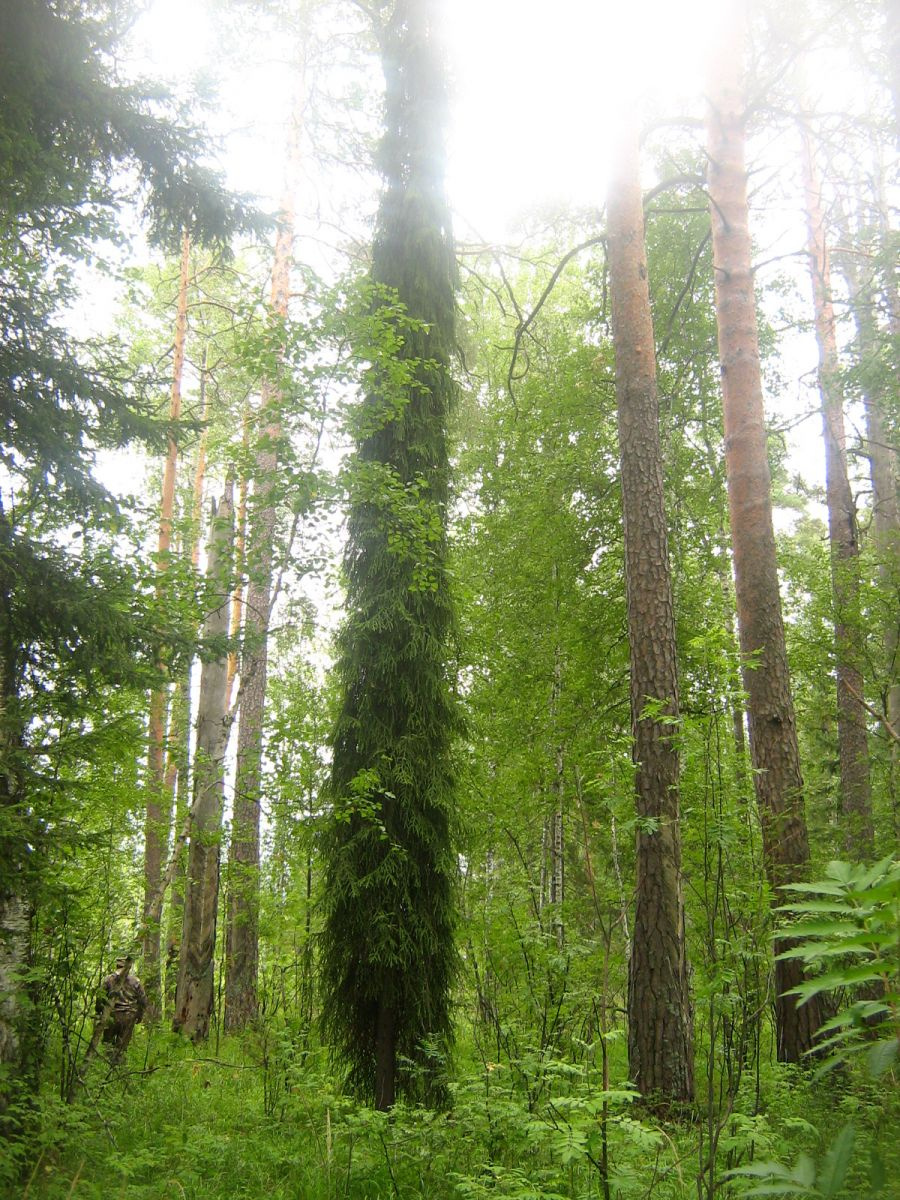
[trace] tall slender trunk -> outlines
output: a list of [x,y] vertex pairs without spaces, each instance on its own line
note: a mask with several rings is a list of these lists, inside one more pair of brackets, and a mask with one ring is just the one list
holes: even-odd
[[[278,461],[277,442],[281,432],[278,411],[280,396],[275,383],[263,382],[259,418],[262,427],[254,468],[254,502],[246,553],[247,583],[241,664],[241,686],[232,838],[229,853],[226,942],[225,1005],[225,1029],[238,1030],[257,1015],[260,806],[264,718],[267,683],[267,651],[273,579],[273,552],[276,530],[276,508],[271,498]],[[271,288],[271,308],[282,321],[288,313],[295,219],[292,188],[296,185],[299,134],[303,104],[299,100],[294,116],[286,186],[274,252]]]
[[626,599],[631,675],[630,687],[636,803],[638,816],[635,923],[629,970],[629,1072],[641,1093],[668,1102],[693,1099],[692,1017],[685,943],[679,819],[678,696],[675,625],[665,511],[654,339],[646,259],[637,129],[631,123],[623,132],[608,201],[608,247],[624,521]]
[[[242,470],[239,484],[235,536],[235,582],[232,597],[232,608],[229,634],[230,648],[228,654],[228,661],[226,691],[226,710],[231,708],[233,688],[238,669],[237,640],[241,631],[244,603],[244,573],[246,553],[246,540],[248,505],[249,479],[247,472]],[[242,447],[245,459],[249,448],[249,432],[250,412],[249,403],[245,408],[243,420]]]
[[170,1011],[174,1003],[183,918],[184,886],[187,864],[187,847],[176,845],[179,830],[184,827],[190,807],[191,695],[191,673],[189,665],[177,684],[171,703],[172,719],[169,737],[170,762],[175,764],[174,795],[172,805],[173,857],[172,876],[169,905],[166,920],[166,948],[163,983],[165,1008]]
[[32,904],[29,893],[27,872],[27,832],[18,826],[25,812],[22,792],[20,755],[21,723],[18,718],[12,664],[15,653],[14,635],[8,619],[8,608],[14,585],[7,552],[12,530],[0,498],[0,658],[0,1137],[7,1127],[6,1112],[20,1084],[23,1061],[23,1022],[25,1007],[25,977],[29,963]]
[[[900,593],[900,511],[898,507],[895,450],[890,446],[882,415],[889,388],[877,362],[879,333],[873,316],[874,297],[871,284],[863,284],[857,259],[851,251],[841,257],[840,270],[845,280],[856,327],[856,357],[861,376],[865,419],[865,446],[872,492],[872,535],[877,561],[878,577],[885,603],[882,631],[884,666],[882,677],[884,714],[893,730],[900,728],[900,645],[896,602]],[[900,757],[897,744],[892,738],[890,749],[890,790],[895,838],[900,838],[900,816],[897,793],[900,782]],[[845,242],[851,243],[849,228],[845,224],[843,231]]]
[[808,249],[819,363],[819,378],[826,460],[826,488],[831,566],[837,698],[837,718],[842,814],[844,822],[844,849],[858,860],[874,858],[874,831],[872,818],[866,710],[864,706],[863,652],[859,600],[859,542],[857,522],[848,470],[842,394],[838,378],[839,363],[831,286],[830,264],[821,194],[809,128],[802,127],[802,159],[808,233]]
[[[713,54],[707,119],[708,181],[712,225],[716,310],[724,412],[726,465],[739,635],[747,700],[751,761],[762,830],[764,859],[774,904],[780,903],[779,886],[801,880],[808,870],[809,852],[796,726],[785,643],[774,536],[750,240],[745,157],[745,101],[742,82],[744,45],[743,4],[731,4],[719,45]],[[802,968],[795,959],[775,962],[777,1056],[781,1061],[799,1062],[811,1046],[821,1018],[815,999],[799,1007],[795,998],[785,993],[803,979]]]
[[[173,827],[174,833],[183,828],[190,807],[191,785],[191,747],[192,677],[193,661],[186,665],[184,673],[178,683],[172,705],[174,713],[183,713],[183,723],[178,725],[179,734],[170,736],[178,762]],[[166,943],[166,972],[165,985],[167,1005],[173,1006],[177,983],[184,910],[184,899],[188,849],[185,844],[177,849],[172,867],[172,879]],[[190,561],[194,572],[199,568],[201,539],[202,503],[207,461],[208,424],[210,413],[209,393],[207,385],[208,365],[208,345],[204,345],[200,375],[200,395],[203,429],[198,443],[192,492]]]
[[555,606],[556,639],[550,703],[550,721],[553,746],[553,770],[551,786],[552,806],[548,833],[549,865],[549,902],[552,907],[552,930],[558,949],[564,949],[565,931],[562,907],[564,899],[564,777],[565,764],[564,748],[560,724],[560,708],[563,672],[562,652],[559,640],[560,603],[558,563],[554,561],[552,568],[552,583]]
[[[142,973],[147,996],[146,1020],[151,1021],[160,1017],[160,922],[148,920],[151,902],[159,887],[171,816],[170,807],[171,792],[166,788],[166,720],[168,688],[164,685],[151,692],[148,725],[148,763],[147,796],[144,836],[144,914],[145,928],[142,950]],[[169,420],[172,424],[168,438],[168,449],[164,467],[157,549],[157,596],[161,598],[171,549],[178,451],[174,424],[181,418],[181,392],[187,329],[187,304],[190,258],[190,239],[185,231],[182,240],[178,294],[177,297]],[[160,659],[159,670],[164,673],[167,664]]]
[[[200,685],[190,840],[184,902],[184,916],[173,1026],[194,1041],[206,1038],[214,1002],[214,957],[219,887],[219,869],[224,780],[224,764],[229,726],[225,709],[227,654],[203,662]],[[213,607],[204,624],[204,639],[224,638],[228,631],[231,587],[230,566],[233,536],[232,486],[230,481],[218,506],[213,505],[207,572]]]
[[[6,1129],[5,1113],[15,1094],[16,1084],[20,1078],[23,1060],[23,1025],[25,988],[24,981],[29,965],[30,935],[32,910],[20,877],[18,887],[12,886],[14,879],[4,880],[0,894],[0,1133]],[[13,864],[4,854],[4,866],[12,868],[21,876],[21,864]]]

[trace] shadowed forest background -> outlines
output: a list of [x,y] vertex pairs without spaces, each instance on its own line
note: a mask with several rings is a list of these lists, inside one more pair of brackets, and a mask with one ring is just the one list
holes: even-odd
[[[504,150],[467,179],[451,131],[467,41],[477,58],[496,14],[462,38],[442,0],[207,0],[202,78],[148,79],[155,43],[188,62],[198,3],[183,10],[116,0],[0,0],[0,1188],[11,1197],[497,1197],[623,1200],[764,1195],[889,1199],[900,1186],[897,1076],[900,1039],[900,514],[897,490],[897,151],[900,126],[900,7],[895,0],[689,5],[703,61],[677,97],[654,82],[653,4],[610,14],[602,129],[598,195],[522,201],[485,238],[453,193],[505,197]],[[533,120],[537,177],[548,88],[564,85],[552,23],[516,124]],[[579,5],[564,3],[558,23],[579,37]]]

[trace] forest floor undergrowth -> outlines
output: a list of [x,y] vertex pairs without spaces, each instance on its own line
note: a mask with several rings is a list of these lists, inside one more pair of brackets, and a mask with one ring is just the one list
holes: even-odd
[[[799,1071],[772,1066],[743,1084],[733,1104],[710,1107],[704,1098],[677,1119],[660,1119],[639,1105],[626,1088],[603,1090],[596,1065],[552,1061],[545,1055],[517,1064],[485,1064],[457,1055],[450,1109],[442,1113],[399,1105],[387,1116],[343,1096],[320,1051],[305,1052],[289,1030],[266,1028],[194,1048],[175,1035],[139,1030],[123,1063],[115,1067],[99,1057],[73,1105],[61,1102],[48,1071],[20,1172],[3,1180],[12,1197],[149,1200],[217,1200],[224,1197],[275,1200],[457,1200],[476,1197],[515,1197],[519,1200],[624,1200],[741,1195],[762,1184],[772,1194],[857,1198],[900,1196],[900,1100],[894,1082],[836,1075],[815,1082]],[[778,1163],[775,1174],[728,1178],[728,1170]],[[830,1191],[828,1171],[836,1155],[847,1159],[840,1188]]]

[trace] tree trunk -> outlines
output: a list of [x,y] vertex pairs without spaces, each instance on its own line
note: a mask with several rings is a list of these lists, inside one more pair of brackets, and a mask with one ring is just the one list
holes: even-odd
[[0,673],[0,1139],[9,1125],[5,1114],[21,1085],[23,1070],[23,1028],[27,999],[25,977],[29,963],[32,907],[27,869],[29,833],[23,824],[26,808],[22,787],[21,733],[12,667],[16,650],[13,633],[8,619],[9,599],[13,594],[14,581],[7,558],[8,540],[12,531],[0,498]]
[[[148,765],[147,798],[144,837],[144,912],[145,928],[142,952],[142,972],[147,998],[146,1021],[151,1022],[159,1018],[161,1010],[160,975],[160,923],[147,920],[150,904],[159,887],[171,816],[169,805],[171,794],[166,787],[166,717],[168,690],[163,686],[153,690],[150,699],[148,726]],[[171,424],[163,477],[156,568],[157,574],[156,593],[161,596],[171,548],[178,450],[174,425],[181,417],[181,390],[187,328],[187,303],[190,255],[190,241],[186,231],[182,238],[179,285],[176,312],[171,394],[169,416]],[[157,666],[164,673],[166,664],[161,660]]]
[[874,846],[866,712],[864,706],[863,652],[859,600],[859,539],[854,502],[848,472],[842,395],[837,376],[839,367],[828,252],[820,184],[817,176],[811,134],[805,126],[802,132],[802,158],[808,232],[808,249],[819,362],[819,378],[826,459],[826,488],[831,566],[837,696],[837,719],[842,813],[844,824],[844,850],[858,860],[873,860]]
[[394,1106],[396,1091],[396,1015],[392,1006],[388,1001],[382,1000],[379,1005],[376,1033],[376,1047],[375,1108],[380,1111],[386,1111]]
[[[882,415],[887,390],[877,362],[878,334],[873,315],[874,297],[870,288],[862,284],[858,262],[851,251],[842,257],[841,271],[845,280],[857,330],[857,361],[861,372],[865,420],[865,440],[872,492],[872,531],[878,566],[878,577],[885,603],[885,617],[882,633],[884,652],[884,712],[891,729],[900,729],[900,646],[898,642],[897,600],[900,583],[898,560],[900,553],[900,511],[898,507],[894,449],[889,445]],[[900,837],[897,803],[898,775],[900,768],[897,743],[892,738],[890,750],[890,792],[894,817],[894,836]],[[843,232],[849,246],[851,239],[846,226]]]
[[175,782],[172,829],[174,834],[172,855],[176,860],[173,865],[169,907],[167,917],[166,949],[163,984],[165,1008],[171,1011],[174,1004],[183,919],[184,883],[186,872],[186,847],[177,845],[178,832],[183,828],[189,812],[190,752],[191,746],[191,676],[189,666],[178,683],[171,703],[172,725],[169,737],[169,752],[175,767]]
[[[5,1127],[4,1114],[14,1093],[15,1080],[20,1076],[22,1064],[22,1027],[25,991],[24,978],[29,965],[31,907],[24,895],[11,886],[13,879],[4,880],[0,901],[0,1131]],[[9,865],[4,854],[4,866]]]
[[[226,710],[231,708],[233,688],[238,669],[237,643],[241,630],[244,602],[244,580],[249,480],[246,472],[242,471],[239,484],[237,511],[236,515],[234,567],[235,581],[232,598],[226,690]],[[242,450],[245,460],[248,455],[250,410],[248,404],[245,408],[243,420]]]
[[631,674],[631,704],[636,804],[638,811],[636,905],[629,978],[629,1064],[631,1077],[642,1094],[668,1103],[693,1099],[692,1019],[685,945],[679,821],[678,696],[674,614],[666,528],[654,342],[645,248],[637,131],[633,125],[623,132],[608,202],[608,246],[624,520],[626,598]]
[[[202,665],[198,714],[194,778],[194,798],[191,819],[187,877],[185,882],[184,915],[173,1028],[196,1041],[207,1036],[214,1000],[214,965],[225,757],[229,726],[225,709],[227,657],[224,653]],[[233,535],[232,486],[230,481],[218,506],[213,505],[209,550],[208,573],[212,602],[217,603],[204,624],[204,640],[226,637],[229,626],[230,594],[230,563]]]
[[[192,673],[193,661],[187,665],[172,702],[173,713],[183,715],[178,723],[179,736],[170,735],[170,741],[174,740],[178,761],[173,828],[176,832],[182,828],[189,813],[191,789],[191,747]],[[184,897],[187,866],[187,845],[182,845],[177,852],[173,851],[172,878],[166,945],[165,988],[167,1006],[174,1006],[184,913]],[[207,461],[208,424],[210,415],[209,394],[207,386],[208,346],[204,345],[200,375],[200,394],[203,428],[198,444],[192,492],[190,561],[194,572],[199,568],[201,539],[202,503]]]
[[549,900],[552,910],[552,932],[559,950],[564,949],[565,931],[562,907],[564,899],[564,748],[560,724],[560,705],[562,689],[562,653],[559,641],[559,619],[560,615],[559,572],[558,562],[554,562],[552,568],[552,583],[555,608],[556,639],[550,703],[550,721],[553,746],[553,771],[551,787],[552,805],[547,839],[549,852]]
[[[257,1014],[260,805],[262,784],[261,773],[267,676],[267,652],[273,577],[273,552],[276,530],[276,508],[270,497],[277,468],[277,442],[281,432],[277,409],[281,398],[273,383],[263,382],[259,418],[262,428],[254,469],[254,504],[246,554],[248,580],[244,616],[237,759],[232,836],[229,854],[225,990],[225,1028],[230,1031],[243,1028]],[[271,308],[283,321],[288,314],[295,220],[292,196],[297,174],[297,143],[303,110],[299,102],[292,126],[293,137],[289,158],[288,177],[274,252],[271,291]]]
[[[762,831],[765,866],[774,904],[781,903],[780,885],[803,880],[808,868],[809,854],[794,708],[791,694],[777,569],[752,267],[745,155],[743,72],[744,33],[738,5],[732,5],[722,43],[714,54],[707,120],[708,180],[712,222],[716,310],[724,410],[726,466],[740,646],[747,697],[750,750]],[[811,1047],[820,1019],[815,998],[800,1007],[786,992],[802,980],[802,968],[796,960],[775,962],[777,1055],[781,1061],[799,1062]]]

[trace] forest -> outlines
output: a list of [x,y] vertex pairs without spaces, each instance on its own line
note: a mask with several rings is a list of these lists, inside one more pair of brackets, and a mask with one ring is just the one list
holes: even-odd
[[[900,5],[896,0],[690,0],[679,6],[441,0],[0,0],[0,1194],[33,1199],[247,1200],[678,1200],[754,1196],[887,1200],[900,1195],[900,511],[898,504]],[[462,125],[468,86],[481,108]]]

